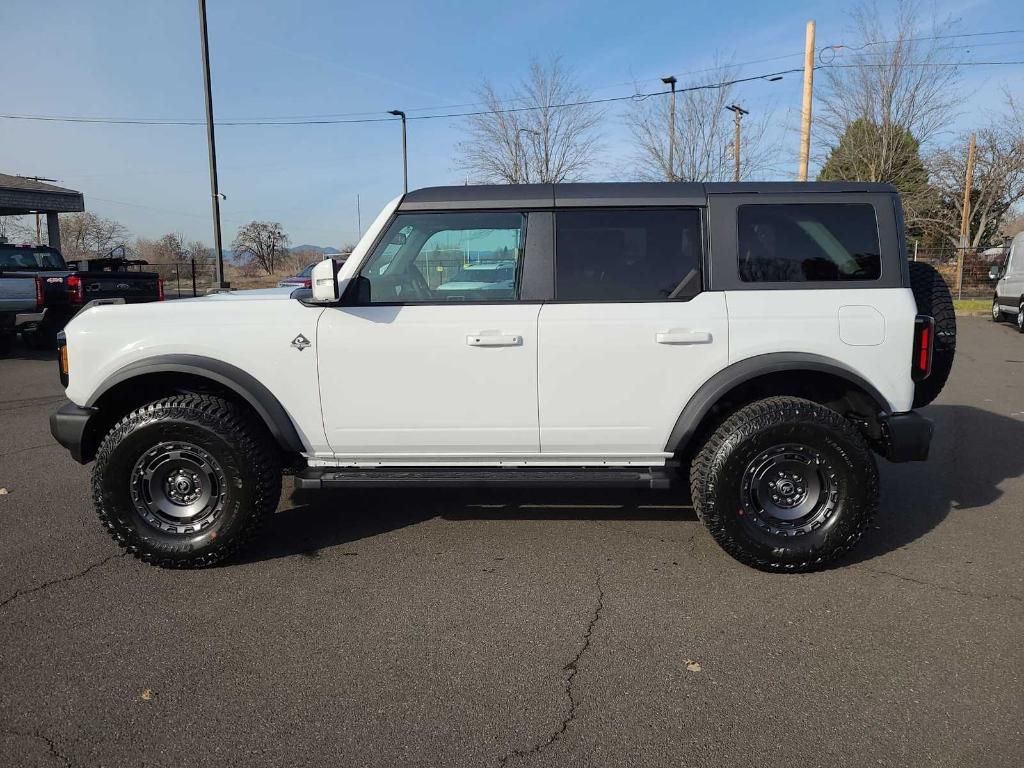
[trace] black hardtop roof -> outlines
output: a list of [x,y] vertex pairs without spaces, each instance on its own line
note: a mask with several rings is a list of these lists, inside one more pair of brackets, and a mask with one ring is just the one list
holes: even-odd
[[722,182],[703,183],[683,182],[645,182],[617,183],[574,183],[507,185],[473,185],[420,188],[407,193],[398,207],[402,211],[453,209],[538,208],[596,206],[653,206],[706,205],[708,195],[717,194],[884,193],[896,193],[895,186],[874,182]]

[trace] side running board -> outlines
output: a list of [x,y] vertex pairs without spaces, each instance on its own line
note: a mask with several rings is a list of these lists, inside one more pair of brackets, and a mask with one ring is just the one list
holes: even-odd
[[663,489],[671,487],[672,472],[670,467],[642,468],[517,468],[340,468],[306,469],[295,476],[296,488],[304,490],[351,487],[372,488],[399,487],[479,487],[483,486],[528,487],[544,486],[559,487],[629,487]]

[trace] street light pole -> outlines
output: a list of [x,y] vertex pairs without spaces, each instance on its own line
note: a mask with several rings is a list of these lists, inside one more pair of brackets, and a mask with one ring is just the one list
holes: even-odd
[[218,184],[213,109],[206,12],[206,0],[198,0],[201,40],[201,46],[204,80],[207,130],[214,232],[214,243],[216,258],[216,271],[215,280],[217,288],[226,288],[230,285],[224,281],[222,237],[219,201],[221,197]]
[[662,82],[669,85],[671,89],[670,104],[669,127],[668,161],[669,181],[675,181],[676,177],[674,166],[675,121],[676,107],[676,90],[677,78],[673,76],[662,77]]
[[734,159],[734,181],[740,182],[741,158],[741,120],[743,115],[750,113],[735,103],[725,108],[733,112],[735,117]]
[[408,193],[408,166],[407,143],[407,129],[406,131],[407,120],[405,112],[398,110],[390,110],[389,114],[396,116],[401,118],[402,126],[402,145],[403,163],[404,185],[404,192]]

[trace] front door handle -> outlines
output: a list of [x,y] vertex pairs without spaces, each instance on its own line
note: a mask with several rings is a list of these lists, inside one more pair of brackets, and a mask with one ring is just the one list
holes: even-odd
[[662,344],[674,344],[678,345],[711,343],[713,337],[710,332],[704,331],[685,329],[671,329],[656,334],[656,342]]
[[521,346],[523,342],[523,337],[519,335],[512,335],[490,332],[484,332],[479,334],[474,334],[466,336],[466,343],[471,346],[484,347],[492,347]]

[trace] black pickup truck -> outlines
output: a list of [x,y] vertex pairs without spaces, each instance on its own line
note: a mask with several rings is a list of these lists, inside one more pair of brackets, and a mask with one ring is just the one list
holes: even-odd
[[163,282],[157,273],[130,270],[146,263],[113,257],[91,259],[87,262],[66,262],[58,249],[40,246],[0,244],[0,273],[7,278],[35,278],[37,299],[37,313],[21,315],[22,322],[17,328],[34,346],[49,347],[55,345],[56,335],[80,309],[95,299],[116,298],[124,299],[125,303],[138,303],[164,300]]

